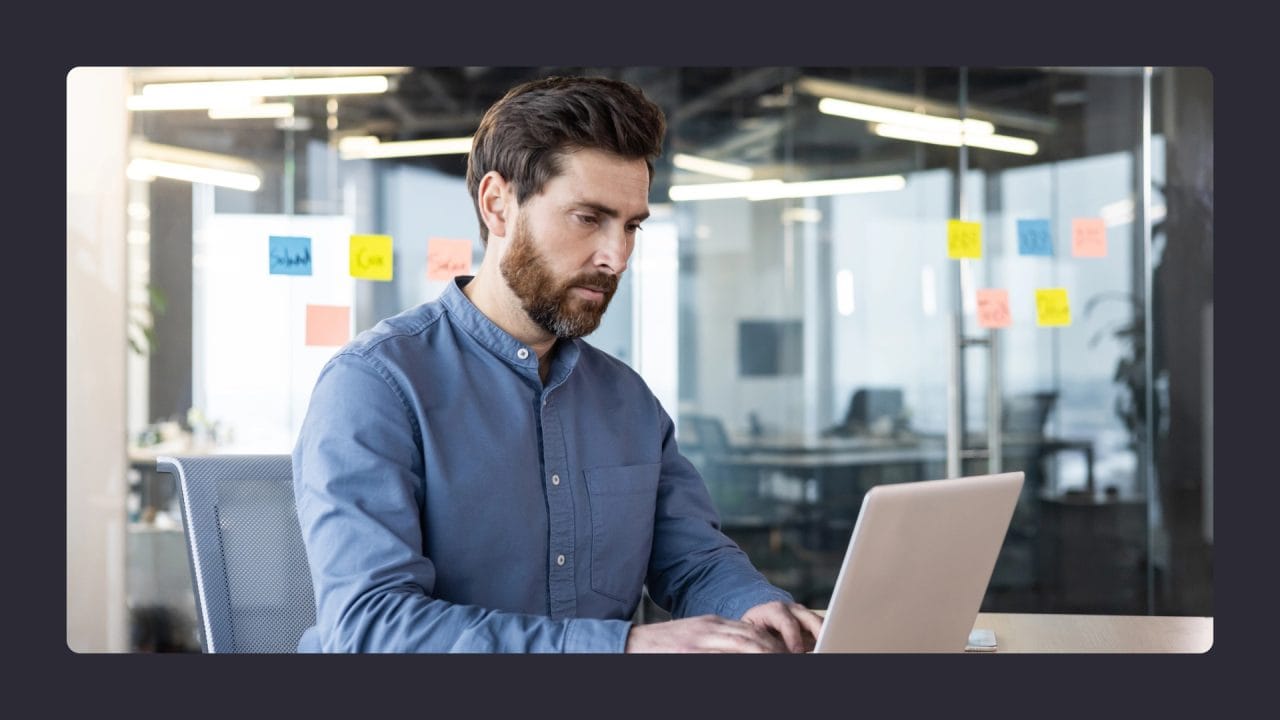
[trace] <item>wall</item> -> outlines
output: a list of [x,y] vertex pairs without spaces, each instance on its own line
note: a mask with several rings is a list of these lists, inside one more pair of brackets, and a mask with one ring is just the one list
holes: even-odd
[[127,650],[124,576],[126,435],[125,364],[126,360],[125,145],[129,125],[124,103],[129,90],[124,68],[74,68],[67,76],[67,560],[67,647],[78,652]]

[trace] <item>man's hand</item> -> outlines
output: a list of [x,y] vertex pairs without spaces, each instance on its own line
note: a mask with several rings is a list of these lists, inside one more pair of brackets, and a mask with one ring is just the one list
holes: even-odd
[[774,601],[755,606],[742,615],[742,621],[760,628],[780,638],[789,652],[802,653],[810,651],[814,648],[822,623],[822,617],[798,603],[785,603],[781,601]]
[[628,635],[625,648],[626,653],[695,653],[699,652],[760,653],[785,652],[786,648],[778,637],[759,624],[730,620],[712,615],[633,626]]

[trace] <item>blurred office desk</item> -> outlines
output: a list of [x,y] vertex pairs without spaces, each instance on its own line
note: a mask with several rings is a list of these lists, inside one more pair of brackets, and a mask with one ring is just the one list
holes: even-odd
[[1204,653],[1213,645],[1213,617],[1178,616],[1116,615],[1025,613],[978,613],[973,628],[994,630],[998,653]]
[[1213,643],[1213,617],[1125,615],[979,613],[973,627],[994,630],[999,653],[1204,653]]

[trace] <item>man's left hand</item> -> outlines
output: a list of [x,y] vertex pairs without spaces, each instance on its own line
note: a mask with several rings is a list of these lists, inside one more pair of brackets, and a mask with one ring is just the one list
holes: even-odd
[[755,606],[742,615],[741,620],[777,634],[791,653],[802,653],[811,651],[814,647],[822,622],[821,616],[800,604],[780,601],[774,601]]

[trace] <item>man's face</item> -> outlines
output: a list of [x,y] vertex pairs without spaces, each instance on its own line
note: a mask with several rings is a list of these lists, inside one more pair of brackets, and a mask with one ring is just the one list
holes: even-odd
[[563,172],[548,182],[540,194],[526,199],[518,211],[510,241],[499,266],[503,276],[533,322],[555,337],[571,338],[584,336],[596,330],[615,291],[634,246],[635,233],[641,220],[648,216],[648,169],[643,159],[625,159],[599,150],[581,150],[563,157]]

